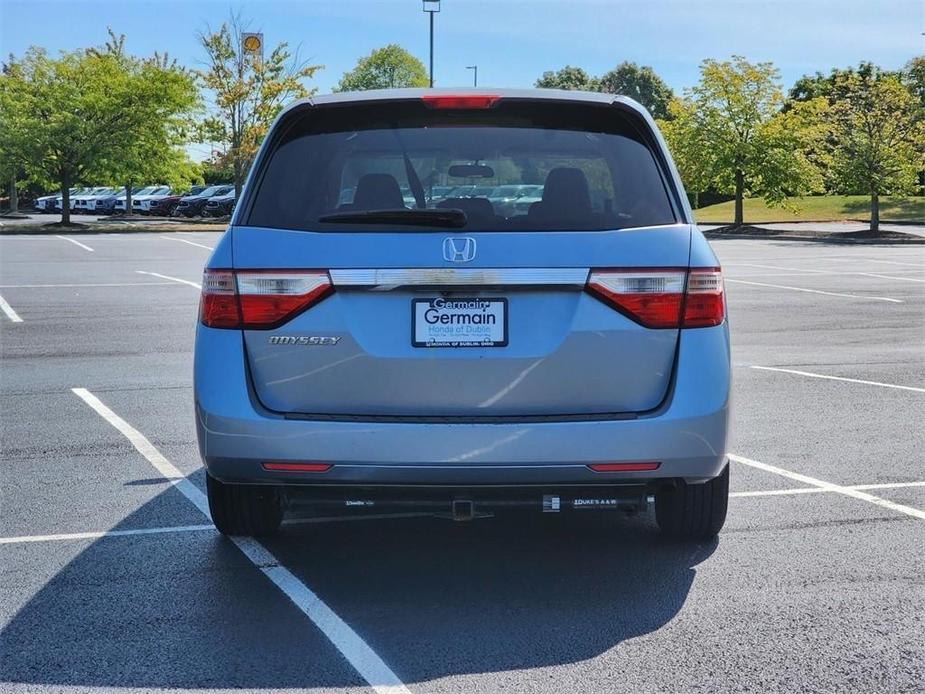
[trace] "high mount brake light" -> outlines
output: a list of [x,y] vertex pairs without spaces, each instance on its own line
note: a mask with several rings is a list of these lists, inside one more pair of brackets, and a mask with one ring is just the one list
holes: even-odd
[[309,270],[271,270],[267,271],[245,270],[214,270],[208,269],[204,271],[200,309],[200,320],[205,326],[222,328],[270,329],[281,325],[326,296],[333,288],[327,271]]
[[467,94],[461,95],[431,94],[420,97],[427,107],[438,109],[454,109],[461,110],[488,109],[493,107],[501,98],[499,95],[481,94],[477,95]]
[[604,269],[591,271],[586,288],[595,296],[641,325],[650,328],[692,328],[720,325],[725,317],[725,307],[722,276],[720,268],[692,268],[688,270],[681,268],[641,268],[637,269]]

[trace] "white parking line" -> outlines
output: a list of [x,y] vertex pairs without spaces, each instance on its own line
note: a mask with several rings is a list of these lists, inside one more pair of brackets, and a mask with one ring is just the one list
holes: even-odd
[[820,374],[798,370],[775,367],[751,365],[748,368],[759,370],[786,373],[812,378],[847,382],[917,392],[925,393],[925,388],[906,386],[879,382]]
[[[798,488],[734,492],[729,493],[730,498],[738,498],[795,495],[813,493],[832,493],[834,490],[818,487],[802,487]],[[920,487],[925,487],[925,481],[915,481],[917,482],[883,483],[845,486],[846,489],[861,490],[886,489],[894,489]]]
[[730,454],[729,459],[735,462],[767,472],[772,473],[822,489],[860,500],[925,521],[925,511],[884,499],[852,487],[838,485],[805,475],[736,455]]
[[201,284],[186,280],[154,272],[136,270],[135,273],[157,277],[188,285],[201,290]]
[[159,236],[163,239],[187,244],[209,250],[214,250],[214,247],[201,244],[185,239],[178,238],[167,236]]
[[214,526],[210,524],[181,526],[146,528],[142,529],[102,531],[58,534],[4,537],[0,537],[0,544],[11,544],[90,539],[171,533],[177,533],[201,531],[215,531]]
[[173,282],[136,282],[132,283],[76,283],[54,284],[20,284],[0,285],[0,288],[87,288],[110,287],[147,286],[167,286],[173,284]]
[[1,295],[0,298],[0,308],[10,321],[16,323],[20,323],[24,321]]
[[[378,694],[411,694],[407,688],[366,642],[310,589],[280,563],[278,559],[256,539],[244,537],[229,538],[262,573],[266,576],[311,620]],[[205,494],[194,485],[168,460],[154,447],[146,437],[111,410],[94,395],[84,388],[73,388],[73,392],[116,429],[173,485],[208,518],[208,504]]]
[[905,303],[900,299],[890,298],[832,292],[789,286],[726,278],[725,282],[730,282],[764,287],[785,289],[793,291],[811,293],[838,297],[896,303]]
[[55,235],[55,238],[61,239],[67,241],[80,247],[85,250],[90,252],[94,252],[94,249],[86,245],[71,238],[59,235]]
[[[732,262],[728,265],[787,271],[799,273],[822,275],[856,275],[891,280],[917,282],[925,282],[925,279],[917,278],[902,277],[859,271],[824,271],[812,269],[789,267],[754,263],[743,263]],[[781,274],[777,276],[794,276]]]

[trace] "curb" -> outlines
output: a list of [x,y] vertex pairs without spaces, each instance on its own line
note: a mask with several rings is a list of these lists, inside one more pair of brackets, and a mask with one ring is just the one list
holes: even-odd
[[824,236],[789,235],[781,234],[747,234],[717,233],[709,232],[702,232],[707,239],[728,239],[802,241],[851,245],[925,245],[925,238],[918,238],[914,237],[908,238],[867,238],[863,239],[853,238],[839,238],[839,234]]

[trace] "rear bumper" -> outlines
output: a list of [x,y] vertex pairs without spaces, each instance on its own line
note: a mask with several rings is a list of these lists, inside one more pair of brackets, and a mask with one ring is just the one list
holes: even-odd
[[[668,479],[698,482],[717,476],[725,465],[729,409],[730,365],[728,326],[682,331],[671,393],[658,411],[632,419],[489,423],[446,423],[295,420],[262,409],[249,389],[241,332],[198,327],[195,366],[195,410],[200,453],[210,474],[225,482],[350,486],[482,486],[636,484]],[[586,467],[593,462],[659,461],[658,471],[599,473]],[[325,473],[267,472],[261,463],[268,462],[324,462],[334,465]]]

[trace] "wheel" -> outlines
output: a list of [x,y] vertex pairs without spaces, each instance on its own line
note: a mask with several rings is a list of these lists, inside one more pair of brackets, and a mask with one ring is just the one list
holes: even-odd
[[207,474],[207,493],[210,511],[214,525],[223,535],[235,535],[258,536],[271,534],[279,528],[283,514],[282,502],[278,489],[272,486],[254,485],[236,485],[223,483]]
[[706,483],[696,484],[682,484],[674,488],[667,488],[656,493],[655,503],[656,519],[661,532],[672,539],[683,540],[706,540],[714,538],[723,526],[727,511],[729,479],[729,468],[728,463],[720,475]]

